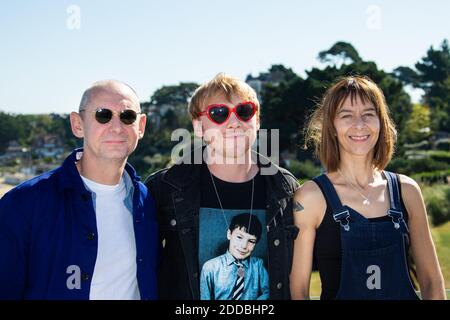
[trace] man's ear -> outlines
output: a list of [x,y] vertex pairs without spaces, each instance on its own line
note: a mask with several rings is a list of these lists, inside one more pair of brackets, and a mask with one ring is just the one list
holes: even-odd
[[202,137],[203,139],[203,133],[202,124],[201,120],[197,119],[193,119],[192,122],[193,127],[195,136],[196,136],[201,139]]
[[84,133],[83,122],[79,113],[75,112],[71,112],[70,117],[71,128],[74,135],[78,138],[84,138]]
[[227,239],[230,240],[231,240],[231,233],[229,229],[227,231]]
[[139,127],[138,134],[140,140],[143,136],[144,136],[146,124],[147,119],[145,114],[141,114],[139,120]]

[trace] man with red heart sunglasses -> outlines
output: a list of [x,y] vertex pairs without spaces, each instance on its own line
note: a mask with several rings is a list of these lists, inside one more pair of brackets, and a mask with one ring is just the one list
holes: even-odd
[[[252,299],[260,296],[264,299],[290,299],[289,276],[292,257],[293,241],[298,232],[293,223],[292,196],[299,185],[296,178],[286,170],[278,167],[262,155],[252,150],[260,125],[260,105],[254,90],[243,81],[223,73],[202,85],[192,95],[188,109],[196,137],[201,138],[206,145],[203,154],[207,156],[200,163],[193,161],[195,150],[181,162],[152,174],[145,183],[156,200],[157,214],[160,225],[160,239],[163,247],[158,281],[160,299],[195,299],[206,298],[202,288],[216,287],[207,293],[207,299]],[[225,254],[230,259],[223,259],[216,264],[217,274],[210,277],[215,279],[215,284],[201,283],[209,280],[199,275],[205,261],[222,254],[229,240],[224,236],[231,227],[233,217],[245,212],[250,213],[249,217],[257,218],[264,227],[258,247],[251,255],[257,258],[251,259],[247,253],[248,245],[242,238],[242,244],[233,249],[240,254]],[[269,277],[261,277],[260,267],[254,265],[254,261],[262,261]],[[267,175],[264,166],[275,166],[276,170]],[[252,220],[242,225],[242,231],[249,230]],[[269,288],[269,294],[260,294]]]

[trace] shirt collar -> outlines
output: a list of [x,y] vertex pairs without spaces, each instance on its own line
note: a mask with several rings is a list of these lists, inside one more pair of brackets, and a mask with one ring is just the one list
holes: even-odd
[[[227,250],[225,256],[226,261],[226,265],[229,266],[233,264],[237,259],[233,256],[231,254],[229,251],[230,250]],[[249,260],[251,256],[251,254],[249,257],[243,260],[240,260],[240,261],[244,266],[244,267],[248,268],[249,264]]]
[[[63,188],[79,190],[81,192],[85,192],[86,189],[78,171],[76,167],[76,163],[81,157],[83,152],[83,148],[77,148],[65,159],[62,165],[62,173],[64,173],[60,175],[60,183]],[[133,188],[134,183],[140,181],[140,177],[137,175],[135,170],[130,164],[126,163],[125,168],[126,173],[129,173],[123,175],[127,192],[127,195],[129,195]]]

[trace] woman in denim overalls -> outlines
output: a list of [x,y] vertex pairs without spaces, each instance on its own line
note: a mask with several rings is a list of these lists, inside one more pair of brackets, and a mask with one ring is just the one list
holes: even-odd
[[300,231],[295,243],[294,254],[291,276],[291,294],[293,299],[308,299],[311,271],[314,263],[319,270],[322,282],[322,299],[388,299],[407,300],[418,299],[410,279],[407,255],[409,247],[417,269],[417,277],[423,299],[445,299],[444,283],[427,221],[426,211],[420,189],[416,182],[410,178],[383,170],[392,157],[396,136],[396,130],[390,118],[383,94],[376,84],[366,77],[347,77],[340,80],[327,91],[322,102],[311,118],[306,136],[315,143],[317,155],[326,169],[325,173],[304,184],[295,195],[294,208],[295,222]]

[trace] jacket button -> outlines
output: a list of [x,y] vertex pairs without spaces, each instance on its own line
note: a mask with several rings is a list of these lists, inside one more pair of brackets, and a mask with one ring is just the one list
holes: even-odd
[[89,280],[90,276],[89,278],[89,274],[85,273],[82,273],[81,278],[84,282],[85,281]]
[[138,256],[137,261],[140,263],[144,262],[143,261],[143,259],[139,257]]
[[175,219],[173,219],[170,221],[170,225],[172,226],[176,226],[177,223]]
[[140,219],[136,219],[135,222],[136,223],[140,223],[142,221]]
[[280,242],[280,241],[281,240],[277,239],[275,240],[274,241],[274,246],[277,246],[275,247],[279,246]]
[[276,289],[281,289],[283,285],[282,284],[280,281],[279,283],[277,283],[276,287],[278,288]]
[[86,238],[88,239],[86,240],[94,240],[95,236],[95,233],[91,232],[88,233]]

